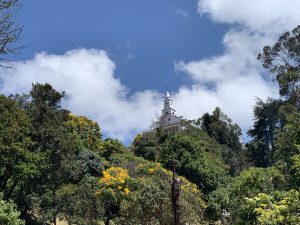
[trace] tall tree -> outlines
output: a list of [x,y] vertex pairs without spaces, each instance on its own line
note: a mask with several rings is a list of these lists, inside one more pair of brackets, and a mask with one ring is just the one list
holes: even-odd
[[240,139],[241,134],[241,129],[236,123],[232,123],[231,119],[221,111],[220,107],[216,107],[212,114],[206,113],[200,118],[196,121],[196,125],[200,126],[209,136],[215,139],[218,143],[222,145],[226,145],[230,150],[223,153],[223,157],[226,162],[230,165],[230,172],[233,176],[239,173],[245,165],[245,161],[244,156],[242,145]]
[[279,109],[282,104],[282,101],[269,98],[265,102],[258,98],[254,110],[254,123],[253,128],[248,131],[248,134],[254,139],[247,144],[249,152],[250,150],[251,158],[255,166],[265,167],[270,166],[272,161],[273,155],[275,151],[275,141],[274,143],[275,135],[275,130],[281,126],[281,121],[280,116]]
[[262,61],[264,67],[268,69],[273,74],[274,74],[279,85],[279,92],[281,96],[292,103],[297,105],[297,108],[299,108],[300,86],[299,87],[300,76],[299,72],[300,68],[300,26],[298,26],[290,32],[287,32],[280,36],[277,42],[272,46],[265,46],[262,53],[258,55],[258,59]]
[[0,0],[0,66],[1,66],[5,67],[10,66],[5,63],[9,61],[8,55],[13,54],[17,54],[22,47],[22,46],[16,44],[17,41],[20,40],[20,36],[23,28],[20,24],[17,19],[16,12],[18,8],[19,2],[19,0]]
[[231,119],[226,116],[221,110],[219,107],[216,107],[212,114],[206,113],[200,118],[197,122],[203,130],[207,132],[209,136],[215,139],[218,143],[227,145],[229,147],[235,152],[236,152],[240,151],[242,147],[240,142],[241,130],[239,126],[231,121]]
[[279,86],[279,91],[282,101],[279,111],[281,122],[280,129],[278,129],[276,133],[275,144],[276,149],[275,153],[276,161],[281,161],[281,165],[288,174],[289,172],[292,159],[291,158],[294,154],[298,154],[300,150],[296,147],[299,143],[299,131],[300,124],[299,120],[300,116],[300,52],[300,26],[298,26],[290,32],[284,33],[273,46],[265,46],[262,53],[258,55],[258,59],[262,61],[264,67],[268,69],[275,76]]
[[31,134],[32,138],[36,143],[35,151],[42,153],[45,157],[43,174],[41,182],[43,189],[41,189],[41,208],[45,220],[51,220],[54,224],[60,211],[57,203],[56,192],[62,185],[71,181],[72,176],[67,176],[75,170],[70,166],[75,159],[78,149],[72,135],[68,130],[66,124],[69,120],[69,112],[60,108],[60,102],[64,95],[65,94],[55,91],[50,84],[34,84],[30,93],[32,99],[28,107],[28,113],[31,117],[32,125]]

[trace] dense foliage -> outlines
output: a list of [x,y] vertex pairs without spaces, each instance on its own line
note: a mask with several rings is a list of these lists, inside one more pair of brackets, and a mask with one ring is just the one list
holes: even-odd
[[[202,182],[209,188],[215,189],[227,177],[226,166],[222,167],[216,180],[211,176],[215,171],[213,167],[222,162],[216,161],[218,157],[208,154],[191,141],[196,138],[187,134],[170,139],[161,154],[163,165],[156,163],[152,163],[142,158],[137,157],[117,140],[110,139],[102,140],[99,125],[84,116],[77,116],[62,108],[59,104],[65,94],[55,91],[50,84],[34,84],[29,95],[0,96],[0,149],[1,153],[0,178],[0,187],[3,194],[4,201],[13,201],[20,213],[12,214],[24,220],[28,224],[57,224],[60,219],[70,224],[95,225],[102,221],[106,224],[169,224],[173,219],[170,195],[172,179],[171,172],[163,167],[168,165],[163,161],[169,158],[170,150],[178,146],[183,146],[180,154],[184,154],[185,148],[199,158],[204,154],[207,159],[211,159],[212,166],[208,163],[203,169],[207,172],[200,179],[195,176],[201,168],[196,165],[188,165],[196,170],[190,177],[190,181],[182,177],[181,210],[182,221],[194,224],[201,224],[204,219],[204,211],[206,204],[202,194],[201,188],[191,182]],[[187,170],[182,164],[182,171]],[[201,162],[206,162],[205,157]]]

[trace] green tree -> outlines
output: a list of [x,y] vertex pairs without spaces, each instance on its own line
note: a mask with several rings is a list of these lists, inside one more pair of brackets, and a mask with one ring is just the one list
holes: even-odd
[[295,188],[299,187],[300,183],[300,154],[297,154],[292,157],[291,171],[291,175],[290,184],[293,188],[297,189]]
[[292,167],[291,169],[293,158],[293,157],[299,154],[300,153],[299,149],[300,141],[300,113],[295,111],[286,115],[286,121],[282,129],[277,132],[277,136],[275,140],[275,146],[276,150],[274,154],[274,156],[277,167],[281,169],[286,175],[290,174]]
[[[44,167],[41,171],[41,176],[36,186],[35,207],[39,214],[36,220],[40,223],[56,223],[56,219],[67,219],[68,223],[87,224],[97,224],[101,216],[102,207],[95,195],[97,180],[101,173],[102,168],[104,164],[101,156],[103,144],[102,143],[100,129],[97,123],[81,116],[76,116],[61,108],[60,101],[64,97],[64,93],[57,92],[48,84],[34,84],[30,94],[31,99],[26,105],[26,109],[32,121],[31,137],[36,143],[34,150],[44,155],[46,159],[43,162]],[[112,146],[116,146],[115,142]]]
[[216,107],[211,116],[207,113],[206,113],[195,123],[199,124],[200,122],[200,127],[206,132],[207,132],[209,136],[215,139],[218,143],[227,145],[230,148],[235,152],[237,152],[241,151],[241,145],[240,141],[241,131],[240,127],[236,124],[233,124],[231,120],[224,114],[223,113],[219,107]]
[[[5,196],[10,197],[11,193],[16,186],[25,171],[23,170],[29,169],[26,164],[26,161],[30,161],[32,154],[29,149],[33,146],[33,142],[31,140],[29,136],[30,122],[29,118],[24,111],[19,108],[15,101],[8,98],[4,96],[0,96],[0,130],[1,134],[0,141],[0,158],[1,170],[0,181],[1,191],[6,192]],[[12,189],[9,193],[6,191],[10,189]]]
[[258,55],[258,59],[262,61],[264,67],[268,69],[273,74],[274,74],[279,85],[279,94],[283,97],[288,101],[293,104],[299,104],[299,87],[300,73],[299,75],[300,51],[299,47],[300,45],[300,26],[298,26],[290,32],[287,32],[280,36],[277,42],[272,46],[265,46],[262,53]]
[[68,130],[66,124],[70,119],[69,112],[60,108],[60,102],[64,95],[64,93],[60,93],[53,89],[50,84],[34,84],[30,93],[31,100],[27,111],[31,119],[32,124],[32,128],[30,133],[32,138],[36,143],[35,147],[35,151],[44,155],[45,159],[43,162],[43,167],[42,174],[39,180],[39,184],[37,192],[41,196],[39,200],[40,210],[42,214],[41,218],[45,221],[53,221],[55,224],[56,218],[59,214],[60,209],[56,207],[58,205],[56,199],[56,192],[62,185],[73,181],[71,176],[67,176],[74,171],[73,163],[76,159],[79,149],[74,140],[74,136]]
[[101,139],[102,135],[100,131],[99,125],[95,122],[83,116],[77,116],[73,114],[69,113],[70,119],[67,123],[67,127],[68,127],[70,132],[72,132],[74,136],[78,139],[79,139],[83,146],[83,147],[94,151],[100,154],[101,153],[102,141]]
[[138,134],[133,141],[132,150],[135,154],[135,155],[140,156],[152,161],[156,161],[159,160],[160,149],[162,145],[160,143],[160,131],[162,130],[158,130],[158,132],[145,132],[142,134]]
[[71,183],[62,185],[59,189],[56,190],[55,196],[57,204],[56,208],[59,208],[60,215],[61,219],[67,220],[69,224],[92,225],[98,225],[101,218],[104,212],[101,201],[95,194],[98,189],[98,185],[97,184],[98,178],[91,176],[87,176],[78,183],[74,184]]
[[41,175],[40,171],[43,167],[43,163],[44,158],[42,154],[33,151],[35,144],[30,137],[31,124],[30,119],[14,100],[0,95],[0,166],[0,188],[3,193],[5,200],[10,198],[14,200],[22,213],[23,218],[27,217],[31,209],[31,197],[35,189],[35,185],[39,185],[37,181]]
[[5,67],[9,66],[5,63],[9,61],[9,55],[14,54],[18,54],[20,49],[24,46],[16,45],[16,42],[20,40],[21,33],[22,31],[22,27],[19,23],[16,16],[16,12],[18,8],[19,2],[19,0],[0,0],[0,56],[1,54],[0,61],[1,62],[0,66]]
[[219,107],[216,107],[212,114],[206,113],[200,118],[196,121],[196,125],[200,126],[210,137],[215,139],[220,145],[225,145],[231,150],[223,152],[223,157],[226,162],[230,165],[230,175],[237,175],[245,166],[245,162],[243,149],[240,140],[241,133],[241,129],[236,123],[232,123],[231,119],[223,113]]
[[110,160],[111,156],[113,156],[115,154],[124,153],[126,151],[124,145],[119,141],[115,139],[107,138],[106,140],[102,142],[101,147],[100,153],[105,159]]
[[195,183],[206,193],[210,192],[214,190],[221,184],[226,184],[228,177],[228,168],[225,164],[223,160],[215,154],[207,149],[205,148],[209,147],[209,143],[202,142],[192,137],[185,135],[177,134],[167,139],[166,144],[161,150],[161,159],[162,164],[168,167],[168,159],[176,159],[176,169],[178,173],[186,177],[191,181]]
[[274,156],[275,148],[275,137],[276,129],[279,129],[281,126],[281,121],[280,116],[279,109],[283,101],[269,98],[265,103],[262,99],[258,99],[254,108],[254,123],[253,128],[248,131],[248,134],[254,139],[247,144],[248,151],[250,151],[252,162],[255,166],[264,167],[270,166],[272,162]]
[[248,204],[246,201],[246,198],[252,198],[256,196],[260,193],[264,193],[269,195],[273,195],[277,191],[283,190],[286,186],[287,187],[285,178],[279,170],[272,167],[266,168],[260,168],[252,167],[246,170],[245,170],[238,176],[232,179],[232,181],[225,185],[221,186],[215,191],[208,195],[209,202],[208,207],[209,212],[212,217],[220,215],[222,209],[227,209],[232,213],[234,222],[242,220],[246,223],[251,218],[245,219],[244,216],[244,212],[241,207]]
[[105,219],[105,225],[109,225],[111,220],[116,217],[120,216],[120,206],[122,202],[126,197],[130,191],[130,185],[131,179],[129,175],[127,170],[120,167],[111,167],[104,171],[103,172],[103,177],[99,181],[100,188],[97,192],[97,194],[102,201],[105,209],[104,217]]
[[0,201],[0,224],[5,225],[24,225],[25,223],[20,218],[20,213],[17,209],[16,205],[14,203],[7,201],[6,201],[1,198]]
[[241,211],[241,217],[237,224],[244,224],[275,225],[279,225],[283,224],[288,225],[300,224],[299,212],[300,213],[299,201],[300,202],[299,196],[299,192],[295,190],[291,190],[286,192],[277,192],[273,195],[269,195],[264,193],[260,193],[256,196],[252,198],[246,198],[246,204],[243,205]]

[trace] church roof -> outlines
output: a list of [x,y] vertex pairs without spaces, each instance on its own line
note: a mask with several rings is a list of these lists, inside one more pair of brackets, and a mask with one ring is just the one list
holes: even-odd
[[167,91],[165,96],[166,98],[170,98],[170,95],[168,91]]

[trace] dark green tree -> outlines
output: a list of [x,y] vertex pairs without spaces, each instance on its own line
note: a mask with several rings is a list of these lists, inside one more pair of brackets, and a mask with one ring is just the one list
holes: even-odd
[[123,153],[126,151],[124,145],[119,141],[115,139],[107,138],[106,140],[102,142],[101,150],[101,154],[105,159],[110,160],[110,157],[114,155],[114,154],[118,154]]
[[230,174],[235,175],[239,173],[245,166],[245,158],[244,153],[240,139],[241,134],[241,129],[236,123],[232,123],[231,119],[223,113],[219,107],[216,107],[212,114],[206,113],[200,118],[196,121],[196,125],[200,126],[210,137],[215,139],[219,144],[227,146],[229,149],[229,151],[223,151],[223,157],[226,163],[230,164]]
[[280,128],[282,124],[280,117],[279,109],[282,104],[282,101],[269,98],[266,102],[258,98],[254,110],[254,123],[253,128],[248,131],[248,134],[254,139],[247,144],[248,150],[250,152],[251,156],[252,163],[256,166],[262,167],[266,167],[271,165],[275,150],[275,142],[274,142],[276,130]]
[[50,84],[34,84],[30,93],[31,100],[27,111],[31,119],[32,124],[31,135],[32,139],[36,142],[35,151],[45,155],[45,161],[43,162],[44,168],[42,171],[42,175],[39,181],[40,185],[39,194],[41,195],[40,202],[40,206],[42,214],[42,218],[55,222],[61,210],[57,207],[56,192],[64,183],[72,182],[72,177],[68,175],[75,169],[71,166],[73,161],[75,161],[78,149],[72,135],[68,130],[66,124],[69,119],[69,112],[60,108],[60,102],[64,95],[65,94],[55,91]]
[[299,150],[297,146],[299,143],[299,122],[300,114],[299,110],[300,102],[300,85],[299,87],[300,75],[300,25],[290,32],[284,33],[273,46],[265,46],[262,53],[258,55],[258,59],[262,61],[264,67],[266,68],[274,75],[279,86],[279,93],[281,97],[281,103],[278,112],[280,119],[280,125],[278,129],[275,129],[276,133],[274,140],[274,159],[280,168],[287,174],[289,174],[293,155],[299,154]]
[[218,143],[223,144],[224,144],[230,148],[235,152],[237,152],[241,151],[241,145],[240,141],[241,131],[240,127],[236,124],[233,124],[231,120],[223,113],[219,107],[216,107],[212,114],[212,115],[205,113],[197,122],[204,131],[208,133],[209,136],[215,139]]
[[0,166],[0,187],[5,199],[13,199],[22,213],[22,217],[25,218],[30,214],[32,203],[31,205],[32,196],[35,192],[35,187],[40,183],[38,181],[41,175],[41,168],[43,168],[43,163],[44,158],[43,155],[38,152],[33,151],[35,144],[30,137],[31,124],[30,119],[14,100],[0,95]]

